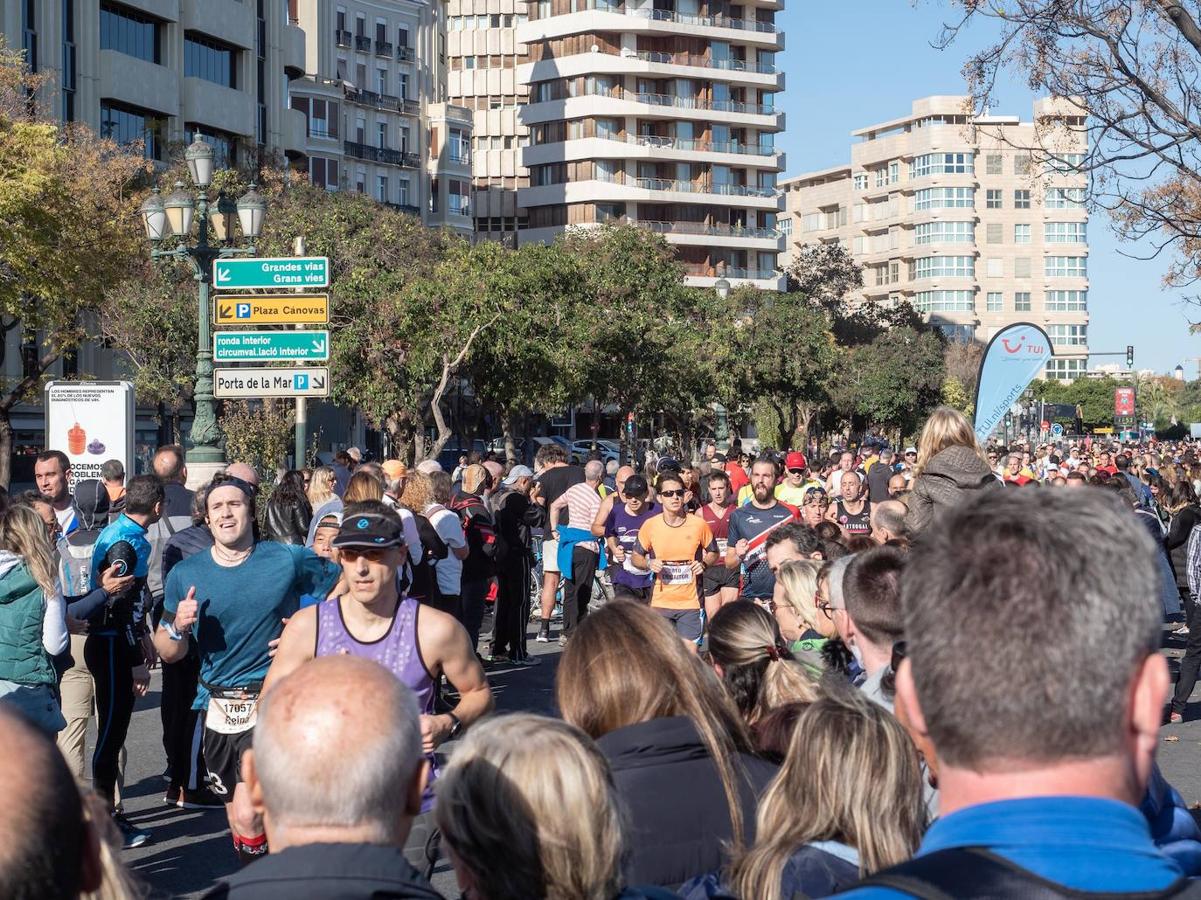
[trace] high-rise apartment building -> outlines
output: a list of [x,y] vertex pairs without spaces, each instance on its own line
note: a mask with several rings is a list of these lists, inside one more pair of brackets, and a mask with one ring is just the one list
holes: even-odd
[[1026,321],[1042,325],[1051,339],[1056,356],[1047,365],[1046,378],[1073,379],[1086,371],[1088,312],[1087,176],[1076,169],[1087,149],[1083,113],[1071,104],[1042,99],[1034,104],[1033,121],[1023,122],[1016,116],[970,116],[966,97],[936,96],[914,101],[910,115],[855,131],[850,164],[801,175],[783,182],[793,248],[818,241],[842,243],[864,268],[864,286],[857,299],[881,302],[906,300],[955,338],[985,342],[1009,322]]
[[784,122],[773,100],[784,84],[775,59],[784,39],[774,20],[783,0],[533,0],[527,5],[528,21],[517,27],[517,40],[528,47],[530,61],[519,68],[518,78],[530,91],[518,121],[530,129],[530,144],[522,154],[531,185],[519,191],[518,204],[529,216],[522,240],[548,240],[566,228],[615,221],[638,223],[663,234],[676,247],[692,285],[711,286],[720,278],[776,290],[783,285],[776,264],[785,244],[776,219],[783,202],[775,182],[784,162],[773,143]]
[[447,89],[450,100],[474,112],[472,206],[477,239],[500,240],[515,247],[519,230],[526,227],[526,213],[517,203],[519,189],[528,186],[528,174],[521,162],[521,150],[528,140],[528,128],[518,121],[519,108],[527,101],[528,89],[517,80],[517,68],[528,60],[525,44],[518,43],[515,29],[526,20],[526,0],[448,0],[446,21],[448,62]]
[[305,38],[305,75],[290,82],[291,108],[304,115],[304,150],[311,179],[331,190],[355,190],[421,218],[424,223],[470,234],[473,229],[470,184],[472,112],[446,100],[446,37],[442,3],[419,0],[292,0],[290,9]]

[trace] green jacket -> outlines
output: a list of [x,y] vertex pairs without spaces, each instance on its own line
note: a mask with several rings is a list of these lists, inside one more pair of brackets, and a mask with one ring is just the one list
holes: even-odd
[[[25,561],[17,561],[0,574],[0,679],[23,685],[55,684],[56,676],[49,656],[43,648],[43,624],[46,602],[41,587],[35,582]],[[12,556],[3,562],[13,561]]]
[[794,657],[807,671],[813,678],[820,678],[826,665],[822,656],[822,649],[827,642],[826,638],[819,637],[817,638],[803,638],[793,642],[789,647]]

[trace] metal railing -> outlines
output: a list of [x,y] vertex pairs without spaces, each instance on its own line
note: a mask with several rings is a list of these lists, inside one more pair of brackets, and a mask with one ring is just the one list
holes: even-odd
[[418,164],[418,158],[417,154],[387,148],[377,147],[355,141],[344,141],[344,150],[347,155],[356,158],[388,165],[401,167],[416,168]]
[[750,228],[743,226],[720,223],[658,221],[654,220],[639,220],[629,222],[659,233],[670,234],[674,233],[713,236],[767,239],[774,240],[783,236],[783,232],[773,228]]
[[387,202],[384,204],[389,207],[397,210],[402,213],[416,217],[420,217],[420,208],[414,205],[408,204],[402,204]]
[[415,52],[413,48],[405,46],[401,46],[397,48],[397,59],[400,61],[412,61],[415,57]]
[[627,135],[623,137],[615,135],[597,135],[601,139],[610,140],[657,148],[671,149],[694,152],[714,152],[744,155],[773,156],[778,152],[773,148],[736,141],[719,142],[693,139],[683,139],[650,135]]
[[352,46],[352,33],[346,30],[337,30],[335,34],[336,43],[338,47],[349,48]]
[[355,35],[355,49],[364,52],[370,52],[372,48],[372,40],[369,36],[363,35]]
[[393,45],[391,42],[376,40],[374,42],[374,49],[376,55],[390,58],[393,54]]
[[579,10],[593,10],[653,20],[708,27],[717,27],[751,31],[759,33],[776,33],[777,27],[773,22],[761,22],[757,20],[724,16],[703,16],[677,13],[671,10],[643,9],[630,9],[618,3],[608,2],[604,0],[585,0],[579,6]]
[[569,96],[563,96],[531,99],[531,105],[550,102],[561,102],[571,99],[586,96],[604,97],[655,106],[695,110],[705,110],[769,116],[777,115],[774,106],[729,100],[709,100],[701,98],[688,98],[670,94],[631,91],[618,87],[607,90],[585,90]]
[[705,56],[690,54],[680,54],[651,51],[638,51],[634,55],[638,60],[659,64],[739,71],[745,71],[760,74],[773,74],[777,71],[774,64],[753,62],[734,58],[724,59],[714,59]]
[[724,266],[720,267],[692,264],[685,264],[685,274],[693,276],[706,277],[723,277],[729,279],[774,280],[779,274],[775,269],[756,269]]

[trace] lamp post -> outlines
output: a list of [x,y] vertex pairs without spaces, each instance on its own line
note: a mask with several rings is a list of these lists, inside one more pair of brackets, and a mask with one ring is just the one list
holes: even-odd
[[[235,203],[223,193],[211,204],[207,193],[213,181],[214,149],[199,136],[184,152],[190,178],[196,190],[194,199],[181,181],[175,182],[173,192],[163,200],[156,186],[140,209],[148,239],[154,247],[151,258],[187,259],[199,288],[199,311],[194,396],[195,412],[187,458],[189,464],[221,464],[225,462],[215,411],[210,314],[211,279],[214,260],[255,253],[254,242],[261,232],[266,206],[255,185]],[[233,247],[235,219],[250,246],[243,248]],[[157,247],[167,237],[179,238],[178,245],[168,251]],[[188,242],[194,221],[198,227],[195,243]]]
[[[729,437],[728,412],[723,403],[717,402],[715,406],[716,419],[714,433],[715,440],[717,449],[724,452],[729,448]],[[719,278],[714,284],[714,288],[720,300],[725,301],[729,296],[731,285],[727,279]]]

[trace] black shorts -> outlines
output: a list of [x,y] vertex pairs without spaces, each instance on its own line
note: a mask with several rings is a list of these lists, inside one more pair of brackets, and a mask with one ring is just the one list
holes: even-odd
[[205,727],[203,738],[205,761],[208,772],[208,783],[210,790],[227,804],[232,802],[235,786],[241,782],[241,761],[243,753],[251,747],[254,729],[250,728],[244,731],[232,734],[220,733]]
[[740,575],[737,569],[730,569],[720,562],[717,564],[706,568],[703,575],[702,586],[704,596],[710,596],[717,593],[723,588],[738,588]]
[[649,604],[653,590],[653,585],[645,587],[638,588],[616,582],[613,586],[613,599],[616,600],[622,599],[631,600],[645,604]]

